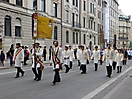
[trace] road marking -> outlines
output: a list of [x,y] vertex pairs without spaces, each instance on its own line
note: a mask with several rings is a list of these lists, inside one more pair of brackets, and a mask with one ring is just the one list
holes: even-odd
[[99,87],[88,94],[84,97],[81,99],[90,99],[94,97],[96,95],[107,87],[114,82],[119,78],[132,69],[132,67],[129,68],[116,77],[114,78],[113,78],[104,84]]

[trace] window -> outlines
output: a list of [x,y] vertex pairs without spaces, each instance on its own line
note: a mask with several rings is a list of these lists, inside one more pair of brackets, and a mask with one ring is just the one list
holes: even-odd
[[84,0],[83,2],[83,6],[85,12],[86,10],[86,1]]
[[57,16],[57,3],[53,3],[53,14],[56,18]]
[[89,30],[90,28],[91,20],[89,18]]
[[78,33],[76,33],[76,44],[78,44]]
[[93,12],[91,13],[94,13],[94,3],[92,7],[93,9],[92,10]]
[[69,2],[69,0],[66,0],[66,2]]
[[84,28],[86,23],[84,22],[86,21],[84,16],[83,19],[83,26]]
[[92,3],[90,3],[90,13],[92,13]]
[[54,40],[57,40],[57,26],[54,26]]
[[86,44],[86,35],[84,33],[83,37],[83,41],[84,39],[83,43]]
[[9,0],[8,0],[4,0],[2,1],[9,2]]
[[91,30],[93,27],[93,21],[91,19]]
[[101,19],[101,13],[98,9],[98,18]]
[[16,0],[16,5],[22,6],[22,0]]
[[46,4],[45,0],[41,0],[41,11],[45,12],[46,10]]
[[76,7],[78,7],[78,0],[76,0]]
[[75,0],[71,0],[74,2],[72,2],[74,6],[75,4]]
[[75,44],[75,32],[73,32],[73,44]]
[[69,43],[69,33],[70,32],[66,31],[66,43]]
[[98,45],[100,45],[100,37],[98,37]]
[[11,36],[11,17],[6,15],[5,18],[5,24],[4,28],[5,36]]
[[94,21],[94,31],[96,28],[96,23]]
[[72,13],[72,26],[74,26],[74,21],[75,17],[74,13]]
[[96,8],[94,8],[94,16],[96,16]]
[[36,10],[37,8],[37,0],[33,0],[33,10]]
[[96,36],[94,36],[94,45],[96,45]]
[[65,17],[67,18],[65,18],[67,23],[68,23],[69,17],[69,11],[67,9],[65,13],[66,14]]
[[78,15],[76,13],[76,21],[78,24]]
[[98,0],[98,5],[101,6],[101,0]]
[[15,23],[15,36],[17,37],[21,37],[21,20],[18,18],[16,18]]

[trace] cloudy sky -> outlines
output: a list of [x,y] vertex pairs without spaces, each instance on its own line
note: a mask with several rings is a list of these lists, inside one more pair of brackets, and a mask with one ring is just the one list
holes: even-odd
[[119,9],[122,9],[122,12],[127,15],[132,15],[132,0],[118,0],[119,5]]

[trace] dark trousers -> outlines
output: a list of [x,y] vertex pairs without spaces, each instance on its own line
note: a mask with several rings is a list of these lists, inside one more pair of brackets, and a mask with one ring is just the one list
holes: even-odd
[[111,77],[112,71],[112,66],[108,65],[110,66],[106,66],[107,74],[108,77]]
[[132,59],[131,58],[130,54],[129,56],[128,54],[128,60]]
[[49,54],[49,60],[51,60],[51,54]]
[[98,67],[98,63],[95,63],[95,71],[97,71]]
[[82,64],[81,65],[80,69],[82,70],[82,73],[86,73],[86,65]]
[[59,73],[59,69],[55,69],[54,72],[55,70],[54,80],[53,78],[53,83],[60,82],[61,81]]
[[36,68],[32,68],[32,71],[34,74],[36,80],[38,77],[37,71]]
[[70,61],[70,69],[72,69],[72,61]]
[[19,73],[23,74],[25,72],[20,68],[22,67],[15,67],[17,70],[16,77],[19,77]]
[[102,65],[102,60],[100,60],[100,65]]
[[27,65],[27,63],[26,63],[28,59],[28,57],[24,57],[24,65]]
[[42,74],[42,70],[39,68],[37,68],[38,72],[38,80],[41,80]]
[[44,56],[44,61],[46,61],[46,53]]
[[66,69],[65,73],[68,73],[70,68],[69,69],[68,65],[63,65],[67,68]]
[[13,56],[10,56],[10,66],[14,65],[13,64]]
[[124,60],[123,61],[123,65],[126,65],[126,62],[128,61]]
[[117,66],[117,73],[120,73],[122,70],[122,66]]
[[80,60],[78,60],[78,66],[80,66]]
[[114,60],[112,66],[113,64],[113,70],[117,69],[116,68],[116,62]]

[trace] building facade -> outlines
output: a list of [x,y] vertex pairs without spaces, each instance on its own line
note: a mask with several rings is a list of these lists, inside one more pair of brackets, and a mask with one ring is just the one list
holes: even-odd
[[120,9],[119,11],[119,29],[118,42],[118,47],[120,48],[124,47],[122,48],[128,48],[130,44],[131,38],[131,17],[129,14],[128,16],[123,14]]

